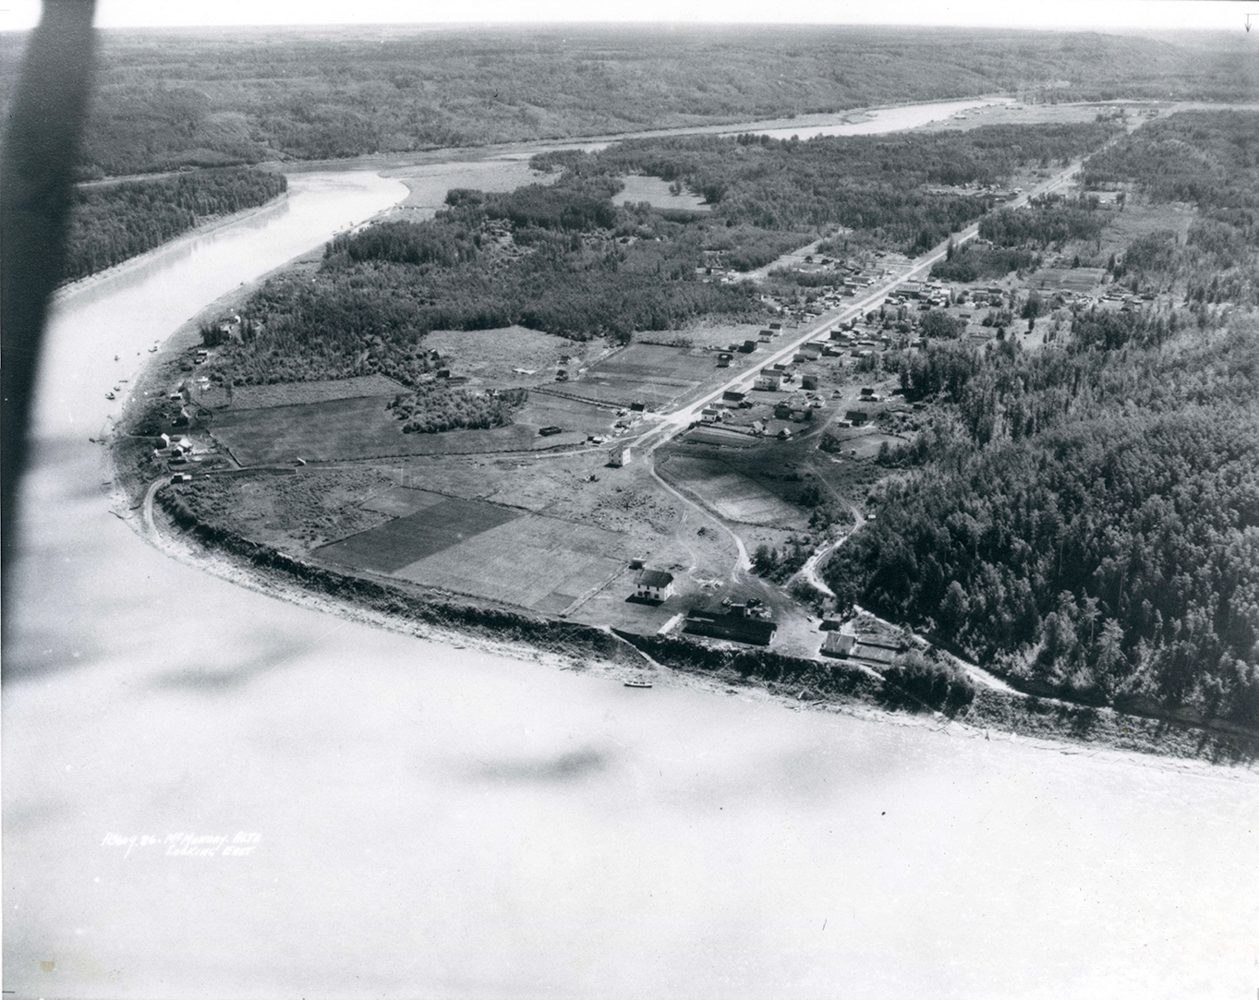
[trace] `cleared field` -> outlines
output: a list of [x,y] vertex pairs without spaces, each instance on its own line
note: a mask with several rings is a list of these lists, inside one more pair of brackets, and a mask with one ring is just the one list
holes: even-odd
[[346,379],[269,385],[235,387],[229,404],[224,390],[219,389],[203,394],[204,405],[215,407],[222,405],[231,410],[244,410],[293,405],[306,405],[354,398],[391,396],[406,389],[401,384],[383,375],[374,374]]
[[357,568],[387,573],[393,573],[426,557],[458,545],[468,539],[520,518],[523,512],[481,502],[429,495],[438,497],[436,501],[414,513],[322,547],[316,550],[321,558]]
[[[1106,226],[1101,235],[1101,246],[1096,259],[1101,262],[1112,252],[1124,250],[1135,239],[1163,230],[1171,230],[1177,233],[1182,244],[1196,216],[1191,206],[1178,203],[1148,204],[1131,195],[1123,211],[1113,211],[1109,213]],[[1097,244],[1087,244],[1091,248]]]
[[874,430],[858,430],[846,433],[837,429],[833,434],[840,442],[840,454],[845,457],[850,456],[858,458],[868,459],[876,457],[883,443],[887,443],[890,448],[906,443],[906,439]]
[[669,480],[697,495],[727,520],[751,524],[789,524],[799,520],[801,516],[800,510],[784,501],[764,487],[720,461],[706,458],[673,455],[657,470]]
[[592,400],[624,406],[639,400],[652,405],[661,405],[685,393],[713,375],[716,361],[713,355],[700,349],[669,347],[651,344],[633,344],[594,365],[578,380],[566,384],[564,391]]
[[437,210],[445,207],[445,197],[450,187],[467,187],[485,191],[507,192],[527,183],[550,184],[558,179],[559,174],[547,175],[532,170],[527,160],[497,159],[469,162],[461,164],[421,164],[391,169],[385,175],[401,179],[410,190],[408,197],[394,210],[396,214],[403,214],[397,209],[404,209],[416,214],[407,214],[407,218],[428,218]]
[[[605,582],[624,567],[626,556],[625,536],[603,529],[534,514],[527,514],[390,571],[400,578],[427,585],[527,607],[547,613],[561,613],[584,594]],[[436,507],[415,516],[421,520],[440,509]]]
[[[737,324],[701,321],[679,332],[645,333],[641,335],[645,340],[658,339],[664,341],[676,337],[689,341],[696,347],[709,347],[725,349],[732,343],[740,344],[749,339],[758,339],[761,330],[765,328],[764,324]],[[737,355],[732,367],[739,365],[744,356]],[[709,355],[714,366],[716,357]],[[748,360],[755,359],[757,355],[752,355]],[[774,343],[778,343],[780,338],[775,338]]]
[[608,405],[602,406],[586,401],[571,399],[532,389],[528,402],[513,413],[514,423],[536,429],[549,426],[558,426],[569,432],[583,434],[607,434],[616,420],[616,409]]
[[405,517],[427,509],[440,503],[447,498],[443,495],[415,488],[397,486],[371,497],[359,505],[364,509],[386,514],[396,517]]
[[543,438],[538,435],[538,425],[516,424],[484,430],[458,430],[429,434],[403,434],[402,425],[385,406],[393,396],[334,400],[324,403],[217,412],[210,433],[243,465],[249,466],[297,460],[320,461],[414,455],[463,454],[541,449],[585,441],[586,430]]
[[743,449],[756,447],[762,441],[749,433],[714,425],[698,427],[686,433],[685,440],[708,444],[713,444],[725,447]]
[[656,379],[697,382],[709,376],[715,367],[715,358],[708,352],[691,348],[670,347],[651,344],[633,344],[599,362],[591,369],[591,375],[610,376],[631,379],[652,380]]
[[657,177],[630,175],[619,178],[625,187],[613,199],[617,204],[646,202],[657,208],[703,212],[710,212],[711,208],[703,198],[684,189],[680,194],[673,194],[668,183]]
[[[571,359],[565,365],[571,369],[582,367],[607,353],[602,341],[578,342],[519,326],[473,331],[432,331],[423,338],[425,347],[439,352],[444,358],[449,357],[454,371],[490,382],[519,385],[553,380],[563,356]],[[526,370],[534,372],[534,376],[525,375]]]

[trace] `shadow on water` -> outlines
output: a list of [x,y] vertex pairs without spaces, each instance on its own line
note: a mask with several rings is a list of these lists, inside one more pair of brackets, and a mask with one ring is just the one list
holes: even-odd
[[476,773],[479,777],[503,783],[564,783],[579,780],[606,770],[611,758],[608,753],[590,748],[567,752],[548,759],[525,761],[502,761],[484,764]]

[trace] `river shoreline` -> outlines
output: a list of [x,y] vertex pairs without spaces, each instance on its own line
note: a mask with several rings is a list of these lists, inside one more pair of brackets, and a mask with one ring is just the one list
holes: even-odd
[[1065,754],[1101,753],[1259,773],[1259,737],[1195,726],[1167,718],[1153,718],[978,686],[972,703],[955,712],[889,707],[904,704],[903,693],[891,690],[855,665],[798,659],[758,650],[749,654],[728,644],[707,644],[675,637],[631,636],[489,602],[350,574],[251,541],[227,527],[199,522],[168,485],[156,489],[147,520],[145,496],[153,486],[121,450],[115,436],[106,454],[114,490],[111,508],[149,544],[170,557],[248,589],[339,618],[446,645],[621,681],[648,679],[657,684],[683,685],[730,696],[762,698],[794,709],[839,713],[887,724],[925,727],[972,739],[1009,740]]
[[167,241],[109,267],[58,286],[53,292],[51,303],[57,303],[91,290],[99,284],[116,279],[145,266],[161,255],[177,252],[181,247],[220,230],[245,223],[285,204],[290,196],[287,190],[263,204],[234,213],[208,217],[193,227]]
[[[113,509],[153,546],[250,589],[272,594],[281,591],[290,602],[390,630],[415,635],[458,648],[468,645],[515,659],[552,659],[562,669],[592,670],[610,677],[628,680],[642,673],[644,663],[656,662],[683,681],[726,692],[755,690],[786,704],[852,712],[880,720],[960,727],[975,735],[1044,740],[1057,749],[1104,748],[1169,758],[1240,764],[1253,769],[1259,759],[1259,734],[1229,732],[1172,719],[1133,714],[979,686],[973,702],[950,718],[937,713],[888,709],[892,694],[854,666],[810,660],[791,661],[776,654],[753,653],[761,667],[772,661],[774,668],[741,673],[731,668],[734,649],[715,649],[689,639],[663,651],[652,643],[655,637],[622,640],[592,626],[545,618],[526,611],[453,595],[403,590],[396,581],[370,581],[286,555],[238,536],[229,526],[203,524],[176,508],[169,489],[162,493],[154,531],[136,521],[135,509],[150,485],[135,464],[119,453],[120,435],[112,435],[107,460],[118,492]],[[230,310],[272,276],[318,262],[323,247],[318,246],[221,295],[175,329],[143,367],[116,429],[125,433],[143,413],[144,388],[159,390],[171,372],[162,370],[175,354],[193,345],[201,319]],[[167,245],[64,289],[68,295],[172,246]],[[218,222],[215,228],[242,221],[276,206],[274,202]],[[338,162],[361,169],[367,165],[360,160]],[[189,233],[173,243],[195,239],[200,233]],[[375,217],[387,216],[396,206],[381,210]],[[461,151],[478,160],[475,148]],[[503,639],[504,632],[526,637]]]

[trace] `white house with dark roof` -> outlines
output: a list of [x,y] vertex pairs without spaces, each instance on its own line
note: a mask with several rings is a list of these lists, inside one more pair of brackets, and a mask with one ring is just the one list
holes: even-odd
[[673,593],[674,578],[672,574],[662,570],[643,569],[638,575],[635,581],[635,591],[634,596],[639,599],[662,602],[668,599]]

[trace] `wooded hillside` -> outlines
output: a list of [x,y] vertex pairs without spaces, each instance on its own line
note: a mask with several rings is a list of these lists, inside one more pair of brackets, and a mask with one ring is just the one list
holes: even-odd
[[[791,26],[661,28],[570,26],[431,30],[401,27],[101,32],[94,108],[82,159],[86,177],[278,159],[315,159],[551,137],[594,135],[714,122],[730,122],[1006,92],[1037,102],[1124,98],[1252,100],[1259,87],[1253,53],[1224,36],[1190,47],[1152,39],[1085,33]],[[0,36],[0,102],[12,91],[24,37]]]

